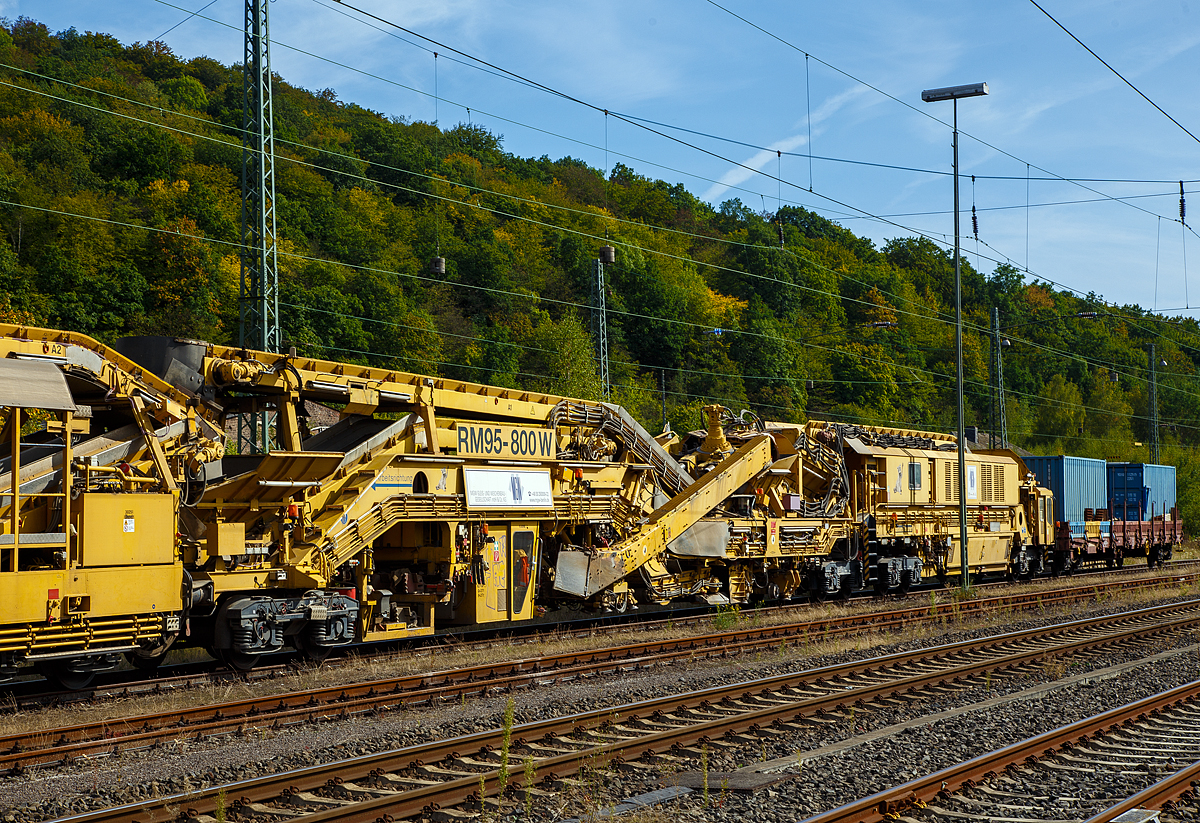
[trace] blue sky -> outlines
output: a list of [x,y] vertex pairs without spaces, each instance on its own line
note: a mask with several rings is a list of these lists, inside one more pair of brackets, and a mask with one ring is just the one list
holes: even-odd
[[[922,104],[921,89],[986,81],[992,94],[960,102],[964,254],[988,273],[1004,258],[1037,277],[1113,300],[1195,317],[1200,310],[1200,240],[1178,224],[1178,183],[1026,182],[1026,176],[1168,181],[1200,179],[1200,144],[1147,103],[1029,2],[967,3],[936,0],[830,4],[793,0],[584,0],[545,2],[506,0],[352,0],[362,9],[596,107],[585,106],[500,77],[425,41],[365,19],[332,0],[277,0],[270,5],[274,69],[291,82],[315,90],[332,87],[342,99],[393,116],[452,124],[469,120],[503,136],[505,149],[522,156],[574,156],[602,169],[621,161],[647,176],[677,182],[715,204],[736,196],[752,209],[774,211],[780,202],[814,209],[878,243],[919,231],[952,241],[950,103]],[[1200,136],[1200,0],[1038,0],[1045,9],[1190,131]],[[32,17],[55,29],[106,31],[126,42],[156,39],[208,0],[0,0],[0,15]],[[204,54],[228,63],[241,60],[242,0],[220,0],[162,37],[181,58]],[[670,126],[671,140],[603,113],[602,109]],[[787,152],[944,172],[935,174],[812,160]],[[1190,221],[1200,225],[1200,183],[1188,184]],[[979,209],[979,246],[971,232],[971,203]]]

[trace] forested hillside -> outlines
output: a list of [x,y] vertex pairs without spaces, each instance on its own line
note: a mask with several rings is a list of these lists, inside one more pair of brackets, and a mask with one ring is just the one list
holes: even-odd
[[[599,396],[588,330],[591,264],[606,241],[617,248],[617,261],[606,269],[615,398],[657,431],[663,407],[675,428],[697,428],[700,406],[713,401],[775,419],[830,418],[949,431],[954,427],[953,261],[951,253],[922,238],[899,237],[880,247],[803,208],[762,215],[731,199],[715,209],[683,189],[618,165],[610,175],[571,158],[520,158],[504,152],[502,137],[466,123],[444,128],[340,101],[334,90],[307,91],[277,78],[274,97],[282,326],[285,341],[307,354],[585,397]],[[24,18],[0,28],[0,319],[81,331],[106,341],[130,334],[164,334],[237,342],[241,71],[202,56],[184,60],[158,42],[124,45],[106,34],[59,32]],[[963,262],[968,423],[987,428],[991,307],[998,307],[1010,346],[1003,348],[1009,437],[1030,450],[1146,461],[1149,345],[1157,346],[1164,459],[1181,467],[1181,502],[1200,477],[1193,451],[1200,442],[1200,329],[1194,321],[1156,317],[1136,306],[1111,307],[1026,279],[1010,265],[986,274]],[[428,264],[438,253],[448,261],[444,277]],[[1067,282],[1087,283],[1087,271],[1060,273]]]

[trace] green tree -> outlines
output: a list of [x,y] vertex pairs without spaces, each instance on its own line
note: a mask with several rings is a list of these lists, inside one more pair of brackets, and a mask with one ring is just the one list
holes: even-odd
[[525,367],[529,375],[527,385],[539,391],[586,399],[597,399],[601,393],[590,335],[581,322],[574,314],[567,314],[555,322],[543,314],[528,340],[532,348],[526,353]]
[[1032,434],[1034,439],[1044,444],[1049,444],[1067,438],[1069,443],[1079,436],[1084,422],[1084,410],[1082,406],[1082,394],[1078,386],[1068,380],[1062,374],[1055,374],[1048,381],[1039,396],[1034,416],[1034,430]]

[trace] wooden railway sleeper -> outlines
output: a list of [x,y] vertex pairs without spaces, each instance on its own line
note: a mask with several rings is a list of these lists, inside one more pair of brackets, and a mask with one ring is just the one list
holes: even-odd
[[[1070,753],[1060,752],[1055,755],[1056,760],[1066,763],[1076,763],[1094,767],[1115,767],[1119,768],[1133,766],[1140,766],[1142,771],[1150,768],[1144,756],[1137,758],[1129,757],[1130,762],[1119,762],[1111,760],[1102,759],[1099,752],[1084,751],[1079,753]],[[1169,756],[1163,755],[1159,759],[1168,760]],[[1112,755],[1104,755],[1107,757]]]
[[480,760],[474,758],[457,755],[450,755],[447,759],[447,767],[454,766],[467,767],[473,769],[477,769],[492,770],[497,768],[500,763]]
[[[813,699],[823,697],[832,693],[832,690],[815,690],[810,688],[790,687],[780,690],[779,696],[783,698],[793,698],[801,700]],[[789,699],[785,702],[795,702],[795,699]]]
[[539,742],[533,742],[524,744],[524,747],[531,752],[535,759],[540,759],[565,754],[571,754],[576,753],[580,750],[576,748],[551,747]]
[[[1190,740],[1200,739],[1200,731],[1197,731],[1200,720],[1194,719],[1188,721],[1164,722],[1147,724],[1146,728],[1152,729],[1154,734],[1160,737],[1173,738],[1180,738]],[[1127,729],[1123,726],[1120,730],[1113,730],[1113,734]]]

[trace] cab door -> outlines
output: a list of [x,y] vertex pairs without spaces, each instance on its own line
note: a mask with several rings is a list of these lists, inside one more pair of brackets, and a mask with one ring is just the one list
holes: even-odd
[[535,583],[537,579],[538,549],[537,526],[531,523],[519,524],[514,523],[510,528],[508,568],[508,599],[509,619],[514,620],[530,619],[533,613]]
[[464,610],[463,619],[469,623],[487,623],[507,620],[509,613],[508,530],[504,524],[484,524],[474,527],[474,539],[478,541],[473,563],[474,595],[470,610]]

